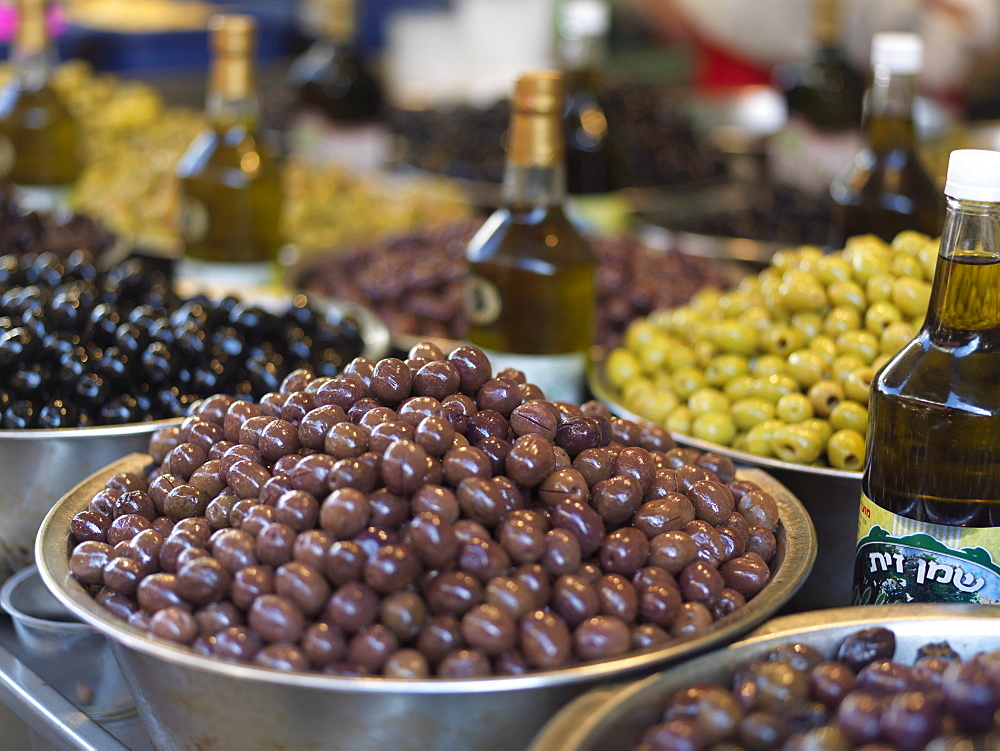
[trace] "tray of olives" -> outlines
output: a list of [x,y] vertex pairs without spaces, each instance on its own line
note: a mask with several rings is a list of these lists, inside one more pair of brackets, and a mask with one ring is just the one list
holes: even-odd
[[659,751],[663,749],[717,747],[733,743],[742,748],[869,748],[967,748],[994,747],[996,731],[994,713],[1000,706],[997,682],[1000,642],[997,610],[980,606],[911,604],[841,608],[773,619],[742,642],[624,686],[594,690],[569,704],[536,737],[529,751]]
[[878,369],[919,331],[925,314],[937,257],[938,241],[915,232],[901,232],[890,244],[870,235],[851,237],[843,250],[826,253],[811,245],[777,252],[767,267],[727,291],[701,290],[687,304],[631,321],[619,345],[595,354],[589,380],[594,394],[615,411],[644,418],[669,429],[677,440],[722,452],[759,466],[859,478],[864,460],[868,391]]
[[[333,380],[297,370],[260,403],[219,395],[204,399],[180,425],[157,431],[146,454],[132,455],[96,474],[61,500],[41,526],[36,551],[42,576],[70,610],[111,637],[135,681],[139,711],[151,733],[184,725],[188,748],[210,733],[302,747],[335,737],[344,749],[366,743],[398,748],[522,748],[550,714],[584,688],[626,673],[640,673],[731,640],[779,610],[802,584],[816,555],[815,531],[801,503],[761,470],[737,470],[726,458],[676,447],[665,431],[614,418],[600,404],[558,406],[531,392],[514,371],[493,374],[484,353],[463,345],[447,355],[427,344],[404,360],[358,358]],[[409,718],[407,727],[377,722],[387,702]],[[297,708],[276,719],[266,709],[278,705]]]

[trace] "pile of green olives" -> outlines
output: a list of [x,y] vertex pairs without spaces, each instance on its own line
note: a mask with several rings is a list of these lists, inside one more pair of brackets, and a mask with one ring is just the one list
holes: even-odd
[[938,239],[907,230],[888,243],[870,234],[850,238],[843,249],[826,254],[812,245],[777,251],[768,267],[728,291],[704,290],[695,294],[687,305],[654,312],[629,324],[621,345],[609,352],[604,362],[604,378],[623,407],[677,433],[786,462],[827,465],[847,471],[863,468],[869,387],[878,369],[918,332],[926,312],[938,253]]

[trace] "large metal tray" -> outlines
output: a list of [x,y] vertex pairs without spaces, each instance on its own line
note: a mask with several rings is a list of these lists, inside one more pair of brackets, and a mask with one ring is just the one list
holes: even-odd
[[150,456],[137,453],[112,464],[71,490],[44,519],[36,541],[36,560],[44,582],[74,615],[107,635],[155,747],[162,749],[285,748],[308,749],[463,749],[520,751],[548,719],[568,701],[596,685],[644,674],[732,641],[779,612],[806,578],[816,556],[815,531],[803,507],[788,491],[762,471],[740,470],[738,477],[755,482],[776,497],[781,521],[772,579],[760,594],[738,611],[718,621],[696,637],[618,658],[519,676],[456,680],[403,680],[383,678],[352,678],[281,672],[205,658],[185,648],[152,637],[107,613],[70,574],[68,567],[70,521],[115,472],[142,471],[152,462]]
[[975,605],[936,605],[914,604],[845,608],[800,614],[772,620],[745,640],[731,646],[624,686],[594,690],[565,707],[535,738],[528,751],[630,751],[636,747],[644,729],[657,721],[667,700],[678,689],[697,683],[723,682],[727,685],[732,672],[739,664],[763,655],[776,646],[792,642],[808,643],[832,658],[844,638],[860,629],[877,626],[889,628],[895,633],[897,647],[894,659],[911,665],[920,646],[944,639],[963,657],[1000,647],[1000,609]]

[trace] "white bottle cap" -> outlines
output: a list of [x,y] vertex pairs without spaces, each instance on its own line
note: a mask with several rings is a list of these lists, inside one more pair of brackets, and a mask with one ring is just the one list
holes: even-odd
[[881,32],[873,35],[871,46],[871,67],[884,66],[894,73],[905,74],[916,74],[920,72],[923,61],[923,43],[920,37],[914,33],[894,32]]
[[610,8],[606,0],[565,0],[560,9],[560,32],[569,39],[576,39],[582,37],[602,36],[608,32],[610,24]]
[[962,200],[996,203],[1000,203],[1000,151],[972,149],[953,150],[950,155],[944,192],[948,196]]

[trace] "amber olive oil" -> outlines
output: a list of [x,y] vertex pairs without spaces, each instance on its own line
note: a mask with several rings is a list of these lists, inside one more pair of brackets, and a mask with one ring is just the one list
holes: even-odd
[[564,80],[560,74],[544,72],[522,75],[515,87],[504,187],[505,205],[495,212],[471,241],[468,249],[469,273],[467,295],[468,341],[486,350],[495,368],[513,367],[525,372],[528,380],[541,386],[551,400],[579,401],[586,354],[593,340],[596,258],[589,244],[565,216],[562,206],[565,189],[563,132]]
[[245,276],[247,282],[266,282],[282,242],[281,219],[283,194],[279,164],[259,132],[259,110],[253,76],[253,58],[255,22],[252,16],[228,14],[214,17],[210,22],[213,56],[206,106],[210,127],[198,136],[179,161],[177,171],[181,188],[183,253],[190,266],[204,271],[208,276],[228,271]]
[[18,4],[19,20],[12,47],[13,77],[0,94],[0,176],[14,184],[26,208],[53,209],[65,192],[78,177],[83,167],[79,125],[52,85],[51,76],[55,66],[55,57],[46,28],[46,0],[22,0]]
[[962,200],[963,167],[968,170],[1000,170],[1000,152],[953,152],[950,179],[948,218],[940,249],[928,311],[919,334],[879,371],[871,387],[868,436],[855,575],[855,599],[859,602],[942,601],[1000,602],[1000,494],[1000,203]]

